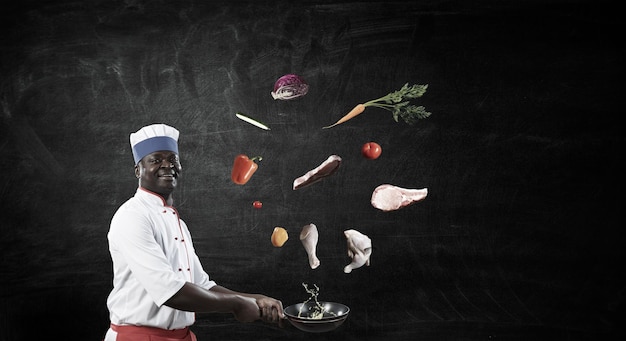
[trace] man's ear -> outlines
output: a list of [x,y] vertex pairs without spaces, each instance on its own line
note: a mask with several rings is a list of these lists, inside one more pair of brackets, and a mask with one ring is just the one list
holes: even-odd
[[137,164],[137,166],[136,164],[134,168],[135,174],[135,176],[138,178],[140,178],[140,173],[139,164]]

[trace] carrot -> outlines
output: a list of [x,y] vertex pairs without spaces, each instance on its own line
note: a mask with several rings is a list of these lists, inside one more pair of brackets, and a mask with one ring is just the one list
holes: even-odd
[[364,112],[364,111],[366,107],[364,104],[357,104],[354,108],[343,117],[335,123],[331,125],[322,128],[325,129],[330,128],[345,122],[351,119]]
[[423,85],[415,84],[409,87],[409,83],[405,83],[400,90],[391,92],[385,96],[356,105],[351,111],[334,124],[321,128],[324,129],[330,128],[345,122],[364,112],[365,108],[371,106],[391,111],[393,118],[397,123],[401,117],[409,125],[415,124],[417,120],[429,117],[431,113],[426,111],[423,106],[410,105],[408,99],[419,98],[426,92],[428,85]]

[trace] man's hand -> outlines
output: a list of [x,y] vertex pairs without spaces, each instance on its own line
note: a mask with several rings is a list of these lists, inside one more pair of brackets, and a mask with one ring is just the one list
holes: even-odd
[[273,298],[261,295],[256,298],[256,303],[261,314],[261,318],[264,322],[273,323],[280,323],[285,317],[283,310],[282,302]]
[[252,322],[257,320],[261,318],[260,308],[257,304],[257,301],[253,298],[237,295],[236,298],[237,302],[236,307],[233,311],[233,314],[238,321],[244,323]]
[[286,318],[283,309],[282,301],[260,294],[251,294],[233,291],[222,286],[216,285],[208,291],[224,298],[228,297],[228,311],[232,312],[237,320],[241,322],[252,322],[259,319],[265,322],[272,323],[278,323],[281,328],[283,326],[283,322]]

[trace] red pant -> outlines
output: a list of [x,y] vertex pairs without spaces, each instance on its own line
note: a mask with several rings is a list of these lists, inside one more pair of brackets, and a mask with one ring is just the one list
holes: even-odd
[[182,329],[168,330],[153,327],[131,326],[120,326],[111,324],[111,329],[117,333],[116,341],[197,341],[195,334],[190,331],[188,327]]

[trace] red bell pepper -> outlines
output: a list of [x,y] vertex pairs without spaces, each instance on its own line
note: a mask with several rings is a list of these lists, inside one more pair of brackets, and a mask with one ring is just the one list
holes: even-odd
[[254,161],[258,160],[259,162],[263,158],[259,156],[254,157],[250,159],[247,155],[241,154],[235,157],[231,174],[231,180],[236,184],[243,185],[247,183],[258,168],[258,164]]

